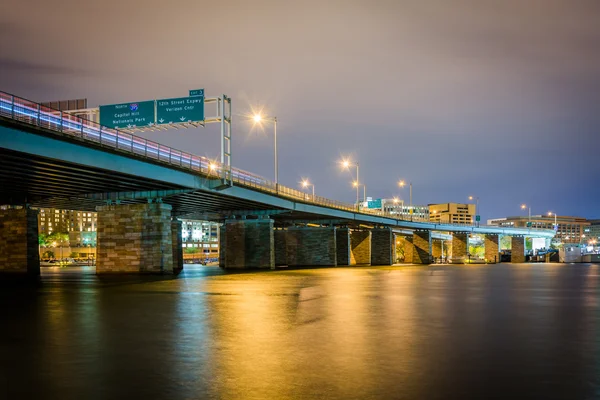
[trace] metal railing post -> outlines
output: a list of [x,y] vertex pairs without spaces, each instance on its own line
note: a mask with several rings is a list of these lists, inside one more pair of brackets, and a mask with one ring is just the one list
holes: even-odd
[[60,119],[59,132],[63,133],[63,111],[60,111]]
[[14,119],[14,110],[15,106],[14,101],[15,101],[14,99],[14,95],[11,95],[11,119]]
[[40,126],[40,120],[41,110],[41,106],[38,102],[37,107],[37,126]]

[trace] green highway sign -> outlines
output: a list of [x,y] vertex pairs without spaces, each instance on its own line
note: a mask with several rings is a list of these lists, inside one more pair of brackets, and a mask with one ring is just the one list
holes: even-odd
[[479,222],[480,220],[480,215],[476,215],[476,221]]
[[193,122],[200,122],[204,121],[204,96],[195,96],[193,97],[189,97],[166,99],[156,100],[156,124],[163,124]]
[[99,107],[100,119],[100,124],[110,128],[119,128],[124,129],[138,127],[145,127],[155,125],[155,100],[138,102],[104,105]]
[[199,96],[204,97],[204,89],[197,89],[193,90],[189,90],[189,95],[190,97],[194,97]]
[[369,201],[368,200],[367,207],[370,209],[381,209],[382,207],[382,200],[380,199],[375,199],[377,200]]

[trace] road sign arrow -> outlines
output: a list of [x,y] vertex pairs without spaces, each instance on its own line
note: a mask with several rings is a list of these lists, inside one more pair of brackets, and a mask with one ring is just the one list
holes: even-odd
[[185,121],[186,118],[183,116],[181,117],[180,118],[180,119],[182,122]]
[[161,123],[165,122],[163,121],[165,120],[161,118],[159,121]]

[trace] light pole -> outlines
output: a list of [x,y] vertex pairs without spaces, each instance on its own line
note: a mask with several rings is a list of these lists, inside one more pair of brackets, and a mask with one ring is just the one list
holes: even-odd
[[356,167],[356,179],[355,183],[356,189],[356,202],[357,212],[359,209],[359,182],[360,184],[359,177],[359,164],[358,162],[354,163],[347,160],[342,160],[342,165],[345,169],[349,169],[351,165]]
[[353,182],[353,186],[356,186],[357,188],[358,189],[361,185],[363,188],[363,203],[366,202],[366,185],[364,184],[358,184],[357,182]]
[[258,124],[262,124],[262,121],[273,122],[274,128],[274,160],[275,178],[275,183],[277,193],[278,191],[278,166],[277,143],[277,117],[265,117],[258,113],[253,116],[254,122]]
[[548,214],[548,216],[550,216],[554,215],[554,225],[556,228],[557,224],[557,217],[556,213],[553,213],[549,211]]
[[477,196],[469,196],[469,200],[471,200],[471,202],[474,198],[476,200],[475,213],[476,226],[479,226],[478,215],[479,201],[479,197]]
[[302,186],[305,188],[309,187],[307,186],[312,186],[312,200],[314,203],[315,197],[315,191],[314,184],[309,183],[309,181],[305,179],[305,180],[302,181]]
[[527,208],[528,210],[528,221],[530,224],[531,220],[531,207],[526,205],[527,204],[523,204],[521,205],[521,209],[523,209],[523,210]]
[[[412,221],[413,212],[412,201],[412,182],[410,182],[409,185],[409,208],[410,220]],[[404,180],[400,180],[398,184],[399,184],[400,187],[404,187],[405,186],[405,182]]]

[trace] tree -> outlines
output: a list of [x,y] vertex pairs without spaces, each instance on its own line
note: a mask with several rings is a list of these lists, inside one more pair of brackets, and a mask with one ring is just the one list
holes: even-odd
[[42,258],[55,258],[54,252],[50,250],[48,250],[43,253]]
[[51,244],[50,243],[47,238],[48,238],[48,235],[42,233],[38,235],[38,243],[40,247],[47,247]]

